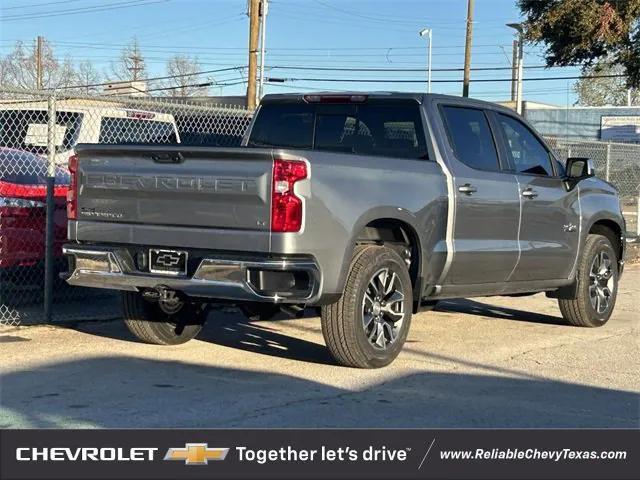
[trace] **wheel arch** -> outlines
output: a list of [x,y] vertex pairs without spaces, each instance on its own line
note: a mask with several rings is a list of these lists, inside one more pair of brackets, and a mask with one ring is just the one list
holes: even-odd
[[424,261],[423,242],[418,232],[414,226],[415,222],[415,217],[405,210],[394,208],[370,213],[361,217],[354,228],[347,251],[346,250],[340,277],[340,287],[343,289],[352,256],[356,245],[369,243],[376,244],[384,244],[394,246],[400,255],[406,259],[408,255],[400,250],[403,248],[408,249],[409,267],[409,274],[412,282],[413,292],[413,308],[415,313],[419,307],[423,286],[422,274]]
[[587,234],[599,234],[607,237],[611,242],[616,253],[618,262],[621,268],[624,263],[625,245],[625,241],[624,237],[625,233],[623,225],[613,218],[607,217],[603,217],[592,220],[587,231]]
[[[618,263],[618,274],[621,275],[623,270],[625,250],[624,229],[618,220],[607,215],[603,215],[595,218],[590,221],[579,248],[579,255],[583,255],[584,246],[589,234],[596,234],[603,235],[610,240],[616,254]],[[568,299],[574,298],[576,293],[577,281],[576,271],[574,271],[571,283],[554,291],[547,292],[546,295],[551,298]]]

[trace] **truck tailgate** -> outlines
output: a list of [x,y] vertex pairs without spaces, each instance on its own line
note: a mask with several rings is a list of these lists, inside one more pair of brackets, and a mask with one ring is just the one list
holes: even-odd
[[86,221],[174,227],[190,227],[198,229],[217,229],[247,231],[269,231],[270,217],[270,186],[272,171],[272,152],[264,149],[229,149],[204,147],[130,146],[83,145],[77,148],[79,159],[78,222]]

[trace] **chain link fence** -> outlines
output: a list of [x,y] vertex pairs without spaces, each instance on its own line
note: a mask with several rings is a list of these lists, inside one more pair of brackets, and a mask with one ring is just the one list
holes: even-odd
[[0,88],[0,323],[9,325],[115,317],[120,316],[118,296],[110,291],[70,287],[60,277],[60,273],[66,271],[66,262],[62,254],[62,246],[66,238],[66,197],[70,179],[67,164],[75,146],[80,143],[123,144],[152,143],[178,143],[192,145],[233,147],[239,145],[251,119],[251,112],[237,106],[207,105],[151,97],[78,96],[6,89]]
[[[116,317],[120,315],[118,296],[110,291],[69,287],[58,275],[67,269],[61,246],[66,240],[66,196],[69,183],[67,164],[75,146],[80,143],[128,144],[145,143],[179,143],[189,145],[232,147],[239,146],[253,113],[237,106],[207,105],[149,97],[91,96],[70,96],[0,88],[0,324],[37,323],[51,321]],[[588,157],[594,159],[598,175],[614,184],[620,191],[629,235],[640,235],[640,145],[546,138],[562,160],[568,157]]]
[[570,140],[552,137],[545,139],[555,151],[562,161],[570,157],[583,157],[590,158],[594,161],[597,176],[610,182],[619,189],[623,213],[627,223],[627,237],[640,237],[640,144],[587,141]]

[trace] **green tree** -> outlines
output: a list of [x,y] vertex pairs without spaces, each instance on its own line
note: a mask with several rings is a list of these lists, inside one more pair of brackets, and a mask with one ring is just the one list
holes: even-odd
[[[575,83],[574,88],[578,98],[576,104],[582,106],[604,106],[608,105],[617,106],[624,106],[628,104],[628,92],[631,96],[631,105],[636,105],[640,104],[640,96],[637,89],[629,89],[624,74],[624,68],[619,65],[597,64],[584,70],[585,77],[580,79]],[[611,75],[624,75],[619,77],[611,77]],[[589,78],[594,76],[598,76],[602,78]]]
[[545,45],[545,58],[548,66],[582,65],[585,71],[606,59],[616,65],[621,66],[626,77],[627,85],[636,88],[640,86],[640,0],[518,0],[518,4],[525,19],[525,36],[528,41]]

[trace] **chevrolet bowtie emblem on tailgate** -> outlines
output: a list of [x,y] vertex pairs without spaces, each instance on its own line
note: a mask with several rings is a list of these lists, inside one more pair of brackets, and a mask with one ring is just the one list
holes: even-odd
[[229,448],[208,448],[208,443],[187,443],[184,448],[170,448],[165,455],[164,460],[180,460],[184,461],[186,465],[207,465],[209,460],[217,461],[220,460],[224,460],[228,454]]
[[156,263],[163,266],[168,267],[173,267],[177,265],[180,261],[180,257],[174,254],[170,253],[163,253],[156,258]]

